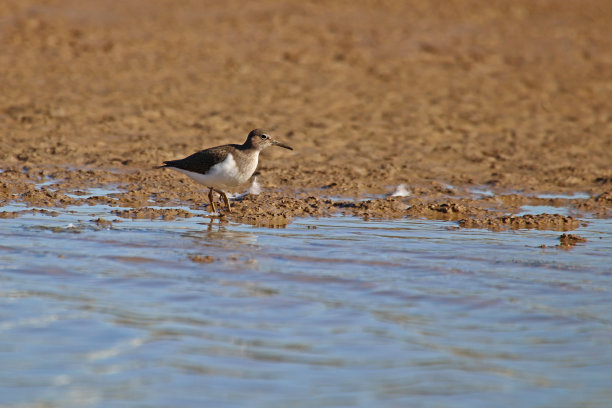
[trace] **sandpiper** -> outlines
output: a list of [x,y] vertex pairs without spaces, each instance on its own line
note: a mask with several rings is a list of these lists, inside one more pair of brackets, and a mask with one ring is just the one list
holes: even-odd
[[242,145],[230,144],[214,147],[197,152],[183,159],[167,161],[160,168],[171,168],[185,174],[198,183],[205,185],[210,189],[208,195],[213,214],[217,212],[213,199],[213,192],[219,193],[223,200],[229,213],[232,210],[227,196],[223,189],[237,186],[246,182],[254,173],[258,164],[259,153],[264,149],[274,145],[291,150],[294,148],[277,141],[271,137],[263,129],[254,129],[248,135],[247,139]]

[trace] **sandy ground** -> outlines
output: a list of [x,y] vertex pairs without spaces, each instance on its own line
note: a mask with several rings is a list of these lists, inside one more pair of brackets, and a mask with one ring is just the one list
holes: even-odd
[[[506,216],[526,204],[565,206],[609,218],[612,203],[612,3],[606,0],[556,1],[454,1],[445,3],[400,1],[322,2],[286,1],[228,2],[137,0],[127,1],[61,0],[10,0],[0,3],[0,132],[0,204],[15,201],[48,207],[105,202],[132,208],[131,212],[117,212],[117,217],[189,217],[174,210],[154,210],[145,207],[184,204],[197,209],[207,202],[205,189],[176,172],[153,169],[164,160],[181,158],[203,148],[226,143],[241,143],[252,128],[263,127],[296,150],[268,149],[261,156],[258,178],[264,192],[235,202],[231,220],[281,227],[296,216],[344,213],[368,217],[420,216],[461,221],[460,226],[494,228],[518,227],[572,230],[581,223],[575,216]],[[80,191],[97,186],[124,191],[113,196],[79,198]],[[537,193],[587,193],[589,199],[535,198]],[[405,197],[389,197],[403,183],[410,194]],[[472,188],[494,192],[496,196],[474,194]]]

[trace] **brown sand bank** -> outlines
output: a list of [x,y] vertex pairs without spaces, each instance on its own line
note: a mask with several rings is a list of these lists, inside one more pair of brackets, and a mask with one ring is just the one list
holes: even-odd
[[[345,213],[365,217],[419,216],[462,221],[463,226],[574,229],[580,222],[566,217],[508,220],[507,214],[526,204],[562,206],[610,217],[612,192],[612,3],[608,1],[460,1],[443,3],[394,1],[332,2],[265,1],[259,2],[144,1],[7,1],[0,3],[0,133],[0,203],[15,201],[47,207],[106,202],[135,209],[116,216],[184,216],[175,212],[157,213],[147,206],[185,204],[195,207],[207,202],[205,190],[178,173],[152,169],[164,160],[179,158],[205,147],[240,142],[253,127],[264,127],[296,150],[269,149],[262,154],[258,179],[265,193],[235,202],[235,220],[271,226],[287,224],[294,216]],[[98,186],[121,190],[112,197],[79,197],[79,191]],[[589,193],[590,199],[537,199],[534,193]],[[404,198],[388,198],[399,184],[405,184],[411,195]],[[471,186],[498,193],[495,197],[473,195]]]

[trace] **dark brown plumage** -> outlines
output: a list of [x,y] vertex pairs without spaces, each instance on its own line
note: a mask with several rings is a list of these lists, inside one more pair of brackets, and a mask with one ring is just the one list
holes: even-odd
[[164,161],[164,166],[160,167],[171,167],[199,173],[204,175],[212,166],[225,160],[229,151],[230,151],[229,147],[236,149],[241,145],[231,145],[219,146],[199,151],[185,158],[177,160]]

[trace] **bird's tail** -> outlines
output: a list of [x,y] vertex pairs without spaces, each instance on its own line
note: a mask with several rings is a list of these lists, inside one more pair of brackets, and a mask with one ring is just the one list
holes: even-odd
[[157,169],[171,167],[171,163],[169,161],[165,161],[163,165],[159,166],[155,166],[152,168]]

